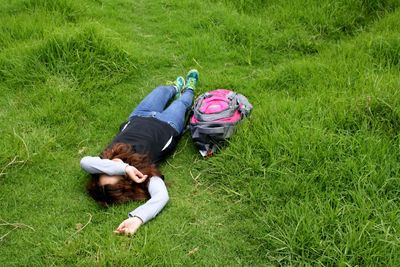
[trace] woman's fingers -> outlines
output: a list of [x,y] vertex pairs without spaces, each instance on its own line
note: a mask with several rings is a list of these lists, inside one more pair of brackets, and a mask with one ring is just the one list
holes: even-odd
[[138,217],[131,217],[133,218],[129,218],[123,221],[114,232],[115,233],[121,234],[130,235],[134,234],[137,230],[143,223],[142,219],[141,219]]
[[124,223],[123,221],[117,228],[116,231],[121,231],[125,228]]
[[147,175],[145,175],[144,174],[135,168],[135,171],[134,171],[137,177],[139,178],[143,178],[145,176],[147,177]]
[[134,170],[134,175],[133,180],[138,183],[141,183],[146,180],[148,176],[143,174],[143,173],[138,170],[135,167]]
[[144,182],[147,178],[149,176],[145,175],[141,178],[137,177],[137,180],[136,178],[135,182],[140,183]]
[[118,226],[116,230],[114,230],[114,233],[121,234],[125,232],[126,228],[125,221],[123,222]]
[[129,225],[126,225],[125,222],[121,223],[116,230],[114,230],[114,233],[119,234],[125,234],[127,235],[132,233],[132,232],[129,227]]
[[134,181],[138,183],[142,183],[148,176],[143,174],[143,173],[136,169],[135,167],[128,165],[126,168],[126,172],[130,178]]

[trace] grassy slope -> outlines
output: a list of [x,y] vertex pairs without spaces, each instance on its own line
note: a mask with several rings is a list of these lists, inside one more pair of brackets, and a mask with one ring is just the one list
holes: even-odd
[[[224,1],[114,1],[22,0],[0,2],[0,148],[0,219],[13,223],[17,222],[33,227],[0,225],[0,262],[9,265],[238,265],[297,265],[303,263],[323,265],[399,265],[399,163],[399,86],[400,46],[397,1],[296,1]],[[188,136],[184,137],[175,154],[162,167],[170,187],[171,201],[161,215],[145,226],[132,238],[114,236],[112,230],[138,202],[102,210],[86,196],[83,187],[87,178],[78,167],[79,158],[84,154],[97,154],[112,137],[119,124],[141,98],[153,88],[193,67],[199,68],[202,76],[200,91],[221,87],[234,89],[248,96],[255,107],[251,120],[244,124],[224,152],[206,162],[200,159]],[[87,223],[90,217],[90,223],[78,234],[75,225]]]

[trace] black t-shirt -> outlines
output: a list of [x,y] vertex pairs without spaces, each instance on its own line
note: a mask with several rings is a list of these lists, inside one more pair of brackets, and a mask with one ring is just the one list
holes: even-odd
[[157,163],[161,160],[174,149],[180,136],[178,132],[171,126],[167,123],[151,117],[134,117],[133,119],[121,125],[120,131],[108,147],[110,147],[116,143],[124,143],[131,144],[135,152],[141,154],[147,154],[153,163]]

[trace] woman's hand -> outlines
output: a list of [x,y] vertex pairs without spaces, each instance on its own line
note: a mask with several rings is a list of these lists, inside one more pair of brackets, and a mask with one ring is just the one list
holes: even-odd
[[[134,167],[129,165],[127,165],[125,169],[125,171],[128,177],[137,183],[141,183],[145,181],[146,180],[148,176],[142,173]],[[123,162],[122,160],[118,158],[115,158],[111,160],[117,162]]]
[[129,235],[133,235],[137,230],[143,223],[143,221],[138,217],[132,217],[123,221],[114,232],[115,233]]
[[143,174],[138,170],[134,167],[129,165],[127,165],[125,169],[125,171],[128,177],[130,177],[133,181],[137,183],[141,183],[145,181],[146,180],[148,176]]

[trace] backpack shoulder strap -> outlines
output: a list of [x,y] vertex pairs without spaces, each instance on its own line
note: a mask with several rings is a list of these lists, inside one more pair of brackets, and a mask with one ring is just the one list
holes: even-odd
[[252,104],[251,104],[245,96],[241,94],[237,94],[236,96],[236,100],[239,106],[239,109],[243,116],[248,116],[253,108]]

